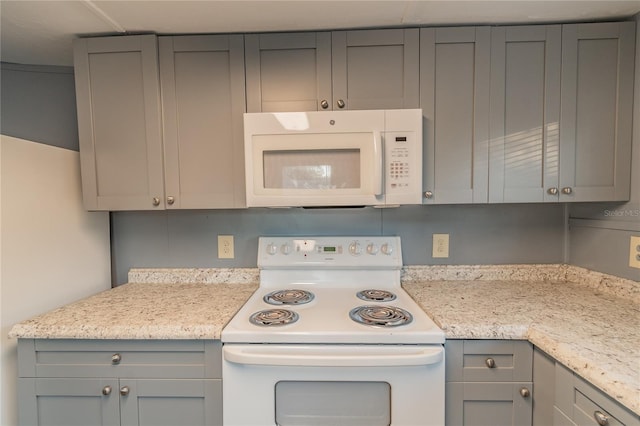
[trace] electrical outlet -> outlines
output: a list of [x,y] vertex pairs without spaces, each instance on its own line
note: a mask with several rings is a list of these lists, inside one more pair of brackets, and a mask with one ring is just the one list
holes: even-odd
[[630,236],[629,262],[629,266],[635,268],[640,268],[640,236]]
[[218,259],[234,259],[234,239],[233,235],[218,235]]
[[449,258],[449,234],[433,234],[432,251],[432,258]]

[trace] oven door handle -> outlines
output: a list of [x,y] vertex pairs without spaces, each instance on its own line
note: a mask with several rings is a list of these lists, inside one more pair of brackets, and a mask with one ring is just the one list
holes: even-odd
[[265,345],[240,345],[228,344],[223,346],[224,359],[229,362],[237,364],[254,365],[326,367],[376,367],[399,366],[423,366],[442,362],[444,358],[444,348],[438,345],[428,346],[374,346],[370,347],[364,346],[279,345],[275,346]]

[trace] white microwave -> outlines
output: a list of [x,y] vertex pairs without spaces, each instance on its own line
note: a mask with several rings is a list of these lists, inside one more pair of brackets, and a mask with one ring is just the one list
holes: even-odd
[[403,204],[422,204],[422,109],[403,109],[396,110],[323,111],[315,112],[244,113],[245,166],[246,174],[246,199],[248,207],[395,206]]

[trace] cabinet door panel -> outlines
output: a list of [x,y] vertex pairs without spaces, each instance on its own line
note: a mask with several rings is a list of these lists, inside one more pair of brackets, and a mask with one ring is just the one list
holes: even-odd
[[531,382],[513,383],[468,383],[455,382],[446,384],[446,424],[452,426],[485,426],[490,425],[494,426],[531,425],[532,406],[531,397],[522,397],[519,390],[524,387],[532,391],[532,386]]
[[182,37],[160,37],[160,61],[163,96],[163,117],[165,144],[165,177],[167,197],[173,197],[173,203],[167,203],[167,208],[231,208],[244,207],[244,182],[242,122],[245,95],[243,73],[243,36],[182,36]]
[[[132,36],[103,39],[78,39],[74,41],[74,60],[83,192],[85,207],[89,210],[146,210],[163,208],[163,184],[162,143],[160,123],[160,97],[158,79],[157,46],[155,36]],[[154,206],[152,202],[153,197],[160,198],[160,203]]]
[[[19,402],[19,423],[26,425],[76,426],[97,425],[120,425],[118,383],[117,379],[82,379],[20,378],[18,382]],[[108,395],[103,395],[103,389],[109,385],[111,391]]]
[[222,398],[222,380],[157,380],[153,379],[145,380],[139,380],[121,379],[120,387],[128,387],[129,391],[128,395],[121,397],[122,426],[145,426],[149,425],[160,426],[171,426],[175,425],[188,426],[213,426],[222,424],[222,409],[220,405]]
[[322,110],[321,101],[325,100],[331,106],[331,33],[292,33],[290,34],[250,34],[245,36],[246,80],[247,88],[247,112],[303,111]]
[[345,102],[344,108],[353,110],[374,109],[417,108],[419,103],[418,91],[419,87],[419,33],[417,29],[341,31],[332,33],[333,110],[342,108],[336,103],[340,100]]
[[421,80],[420,101],[424,116],[424,120],[423,188],[433,194],[430,198],[425,198],[425,203],[445,204],[454,203],[482,203],[487,201],[489,88],[489,73],[490,33],[488,28],[440,28],[421,30],[421,48],[420,63]]
[[560,193],[560,201],[605,201],[628,200],[630,195],[630,159],[632,130],[633,77],[635,41],[635,22],[621,22],[602,24],[576,24],[563,26],[562,43],[562,101],[560,187],[572,189],[569,194]]
[[558,186],[560,89],[561,43],[561,26],[557,26],[505,27],[492,29],[491,96],[491,136],[489,182],[489,202],[531,202],[558,201],[558,195],[548,194],[547,189]]

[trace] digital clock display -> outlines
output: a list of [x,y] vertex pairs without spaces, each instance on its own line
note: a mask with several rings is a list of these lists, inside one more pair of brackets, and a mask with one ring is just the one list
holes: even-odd
[[334,246],[324,246],[323,248],[323,252],[336,252],[336,247]]

